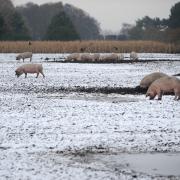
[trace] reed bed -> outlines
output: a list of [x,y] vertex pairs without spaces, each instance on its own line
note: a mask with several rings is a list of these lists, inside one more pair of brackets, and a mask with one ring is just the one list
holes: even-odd
[[83,52],[87,52],[98,53],[96,52],[104,53],[108,53],[112,52],[119,53],[128,53],[132,51],[135,51],[139,53],[176,53],[180,52],[180,45],[175,45],[170,43],[166,43],[154,41],[105,41],[101,40],[103,41],[31,41],[29,44],[29,41],[0,41],[0,53],[18,53],[28,51],[30,51],[34,53],[64,53]]

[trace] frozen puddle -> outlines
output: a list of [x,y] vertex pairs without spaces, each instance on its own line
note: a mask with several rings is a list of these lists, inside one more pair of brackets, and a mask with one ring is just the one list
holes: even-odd
[[88,94],[84,93],[80,94],[82,93],[77,94],[79,93],[75,94],[66,94],[56,95],[52,95],[38,96],[38,98],[56,99],[60,99],[73,100],[90,101],[105,102],[115,103],[126,102],[135,102],[140,101],[140,99],[132,97],[119,96],[114,94],[109,95],[94,93],[90,93]]
[[79,152],[64,154],[54,151],[32,151],[22,150],[15,151],[10,148],[0,148],[0,179],[41,179],[45,180],[54,179],[67,179],[71,180],[88,179],[98,179],[96,180],[109,179],[118,180],[120,179],[125,180],[130,179],[145,180],[143,179],[150,180],[154,179],[163,180],[180,180],[180,153],[156,153],[152,154],[148,153],[136,154],[129,154],[125,153],[117,154],[107,154],[105,153],[101,154],[94,152],[90,153],[84,152]]
[[180,153],[157,153],[153,154],[128,154],[108,155],[103,154],[91,155],[87,155],[83,157],[78,156],[77,158],[76,156],[76,160],[82,163],[93,164],[98,164],[100,167],[105,166],[108,168],[113,169],[117,169],[115,170],[120,171],[126,169],[130,170],[137,173],[141,173],[153,176],[180,176]]

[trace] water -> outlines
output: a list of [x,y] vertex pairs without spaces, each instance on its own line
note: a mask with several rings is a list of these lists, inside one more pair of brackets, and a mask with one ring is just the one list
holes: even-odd
[[76,160],[81,162],[82,163],[86,163],[90,164],[91,163],[95,163],[100,164],[101,167],[103,165],[111,169],[121,170],[123,169],[127,169],[140,173],[144,173],[150,175],[157,176],[155,175],[166,176],[180,176],[180,153],[155,153],[129,154],[124,153],[122,154],[115,155],[99,154],[90,154],[83,157],[76,157]]

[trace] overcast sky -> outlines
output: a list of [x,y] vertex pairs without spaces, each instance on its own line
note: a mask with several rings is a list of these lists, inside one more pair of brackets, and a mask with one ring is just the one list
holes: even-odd
[[111,30],[115,32],[119,31],[122,25],[122,23],[127,22],[125,23],[135,24],[135,21],[139,18],[141,18],[147,15],[153,18],[156,17],[164,18],[168,18],[170,13],[170,8],[176,3],[180,1],[178,0],[12,0],[15,6],[16,5],[26,4],[28,2],[33,2],[37,4],[41,4],[49,2],[56,2],[60,1],[64,3],[68,3],[80,8],[84,10],[89,13],[92,17],[96,18],[100,24],[102,29],[105,30]]

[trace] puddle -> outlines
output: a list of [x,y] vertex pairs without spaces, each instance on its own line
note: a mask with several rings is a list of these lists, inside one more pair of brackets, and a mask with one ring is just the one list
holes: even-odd
[[97,163],[105,166],[109,168],[119,170],[128,169],[138,173],[144,173],[153,176],[159,175],[162,176],[180,176],[180,153],[157,153],[155,154],[121,154],[115,155],[95,154],[97,155],[91,154],[87,155],[83,157],[81,156],[75,157],[75,159],[81,163],[89,163],[87,164],[93,163]]
[[89,101],[106,102],[114,103],[127,102],[135,102],[140,101],[140,99],[131,97],[125,97],[111,96],[95,94],[87,94],[89,95],[85,94],[81,95],[82,94],[72,94],[74,95],[68,94],[70,95],[50,95],[42,96],[38,96],[38,98],[57,99],[59,98],[59,99],[76,100]]
[[106,102],[116,103],[123,102],[135,102],[139,100],[135,98],[123,97],[112,97],[104,96],[100,96],[96,95],[98,96],[79,96],[69,97],[69,99],[74,100],[80,100],[91,101]]

